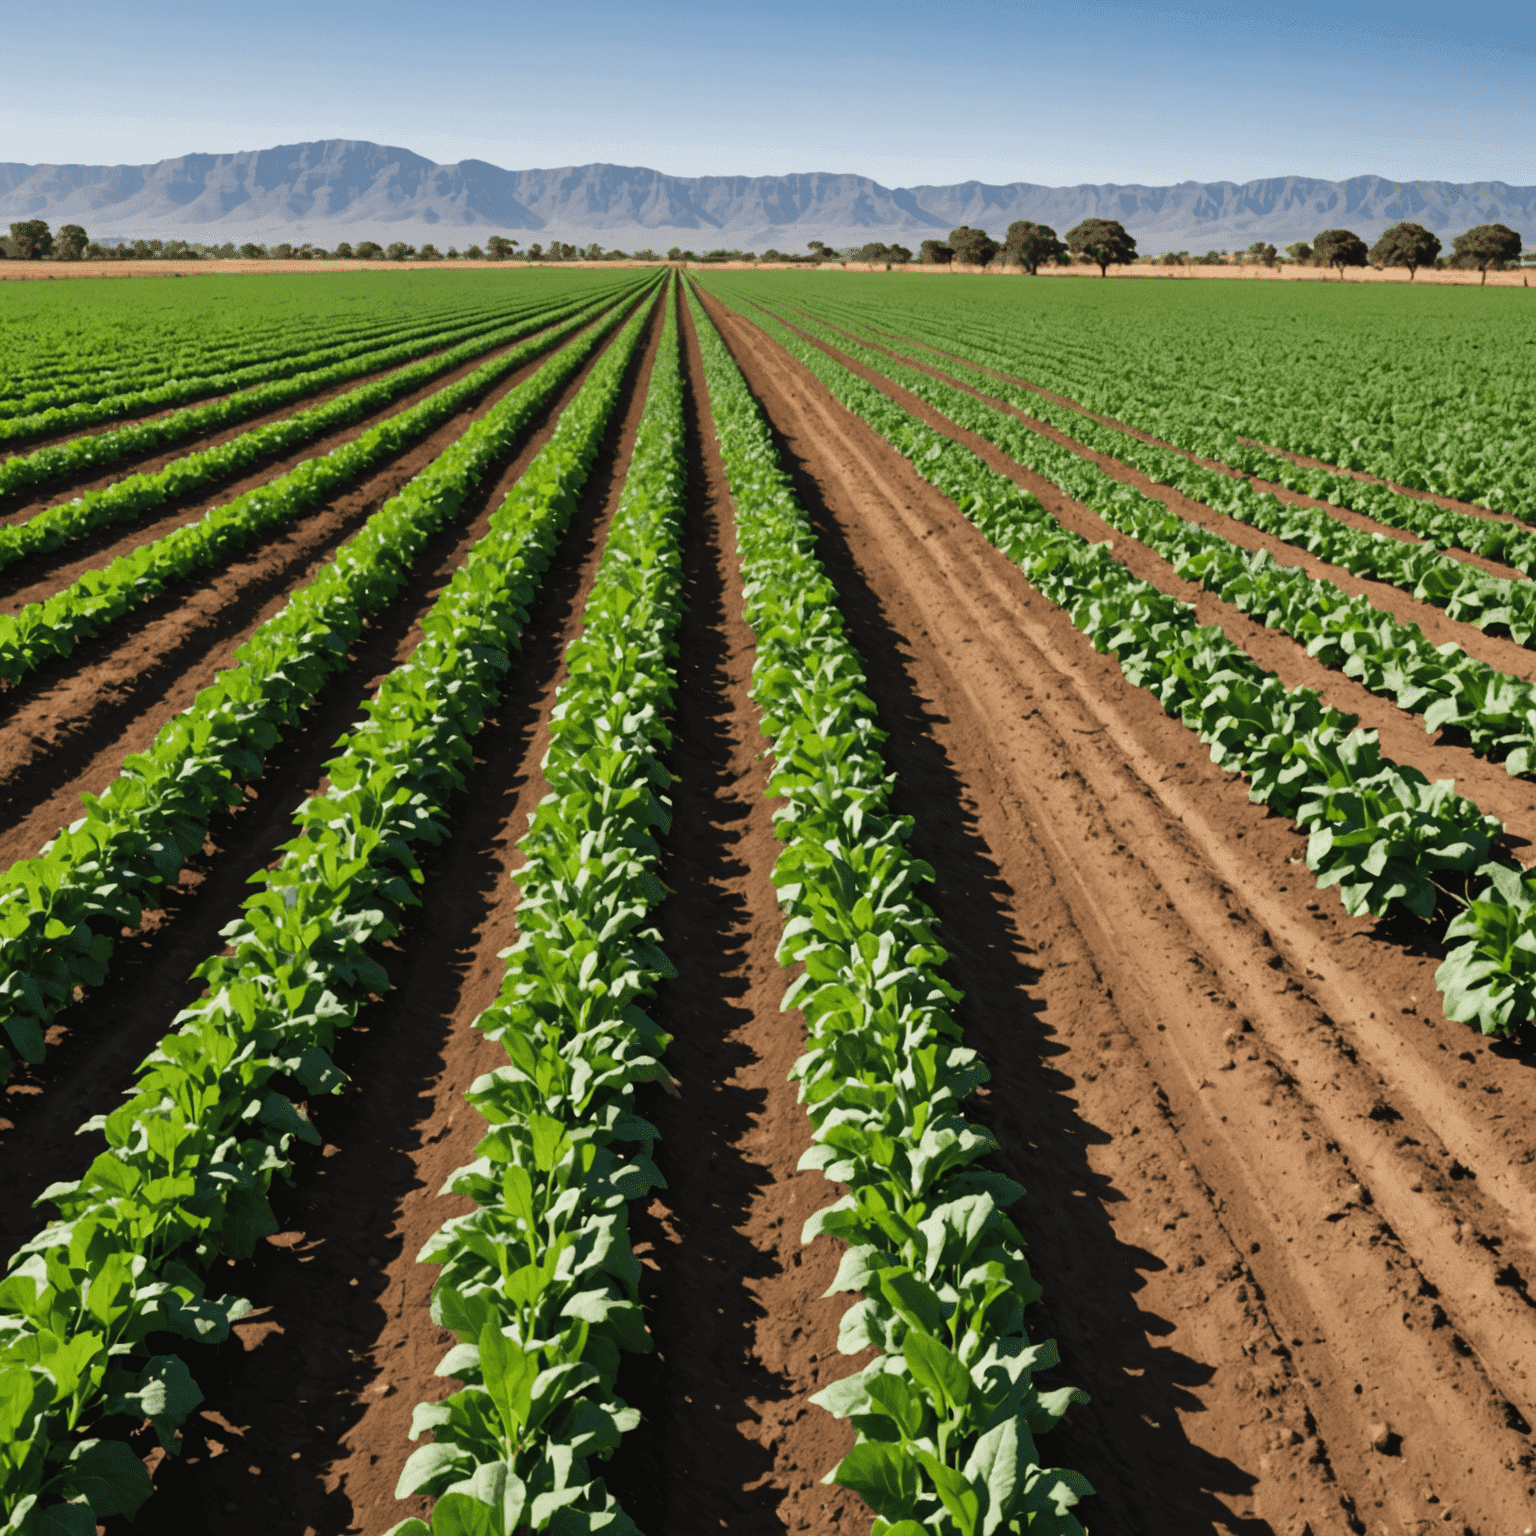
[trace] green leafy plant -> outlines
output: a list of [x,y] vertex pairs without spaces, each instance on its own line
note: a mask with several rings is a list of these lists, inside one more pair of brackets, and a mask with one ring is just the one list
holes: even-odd
[[[0,1517],[41,1530],[137,1506],[148,1484],[81,1483],[72,1470],[86,1453],[81,1435],[115,1413],[150,1418],[173,1455],[176,1427],[198,1400],[176,1356],[142,1358],[143,1341],[168,1329],[189,1338],[217,1338],[245,1308],[238,1299],[205,1297],[201,1276],[218,1257],[245,1257],[277,1227],[266,1195],[274,1175],[288,1173],[291,1140],[319,1138],[288,1094],[333,1092],[346,1081],[329,1056],[335,1034],[390,983],[373,947],[394,934],[423,877],[412,849],[444,837],[449,800],[463,785],[470,740],[496,699],[532,595],[568,521],[602,424],[581,401],[612,397],[643,332],[638,314],[598,362],[561,424],[422,621],[423,639],[406,662],[389,674],[327,768],[328,790],[298,807],[295,835],[222,936],[228,944],[195,972],[209,987],[144,1063],[135,1091],[119,1109],[86,1124],[109,1143],[81,1178],[44,1191],[61,1218],[21,1248],[0,1294],[0,1413],[10,1404],[14,1434],[0,1469]],[[459,457],[475,463],[473,443]]]
[[568,344],[402,489],[240,648],[238,663],[199,693],[192,706],[162,727],[148,751],[128,757],[121,774],[101,795],[85,798],[86,814],[59,834],[36,859],[20,861],[0,876],[0,1017],[10,1048],[0,1047],[0,1077],[9,1072],[14,1052],[34,1063],[43,1059],[46,1028],[79,988],[101,985],[114,947],[108,930],[139,925],[143,900],[157,886],[174,878],[187,857],[201,848],[215,810],[240,799],[239,785],[255,777],[284,725],[343,667],[365,616],[386,604],[403,586],[411,564],[433,534],[459,513],[470,488],[529,421],[586,361],[620,319],[616,308]]
[[[967,447],[927,426],[814,344],[760,310],[754,319],[957,505],[1101,651],[1114,651],[1128,680],[1153,692],[1165,708],[1211,744],[1213,760],[1250,778],[1250,797],[1294,818],[1309,837],[1308,862],[1325,883],[1336,884],[1351,911],[1382,915],[1395,907],[1423,915],[1434,905],[1435,875],[1455,871],[1478,882],[1453,934],[1466,940],[1441,966],[1442,985],[1452,988],[1458,1017],[1476,1021],[1486,1033],[1508,1032],[1522,1024],[1528,949],[1517,942],[1517,932],[1536,932],[1536,920],[1526,904],[1509,905],[1508,882],[1491,878],[1490,847],[1504,829],[1446,784],[1431,785],[1421,773],[1378,757],[1372,732],[1345,748],[1356,721],[1327,710],[1312,690],[1286,689],[1216,627],[1201,627],[1190,607],[1130,573],[1105,544],[1091,545],[1047,514],[1037,499],[994,471]],[[1070,494],[1092,496],[1091,467],[1075,456],[1061,471]],[[1129,504],[1137,493],[1117,484],[1111,498]],[[1502,954],[1512,969],[1502,974],[1489,961]]]
[[809,1040],[793,1069],[816,1141],[801,1161],[849,1191],[805,1223],[804,1241],[831,1232],[849,1245],[830,1293],[863,1291],[842,1318],[840,1351],[878,1350],[872,1363],[812,1399],[858,1429],[858,1443],[826,1478],[855,1490],[878,1515],[873,1530],[899,1536],[973,1536],[1000,1531],[1083,1536],[1072,1508],[1093,1489],[1079,1473],[1042,1467],[1034,1441],[1085,1395],[1072,1387],[1041,1393],[1033,1372],[1057,1364],[1054,1344],[1030,1342],[1023,1313],[1040,1295],[1007,1209],[1024,1191],[978,1161],[996,1145],[961,1113],[962,1099],[989,1076],[950,1013],[962,995],[940,974],[946,958],[917,889],[933,872],[905,850],[911,823],[888,810],[891,783],[858,655],[845,636],[836,591],[814,554],[814,536],[756,405],[717,332],[693,302],[715,430],[735,505],[747,616],[758,641],[752,689],[775,760],[768,792],[785,797],[774,823],[785,846],[773,873],[785,919],[779,959],[804,967],[783,1002],[804,1012]]
[[474,1162],[452,1175],[444,1188],[471,1197],[477,1209],[444,1225],[419,1256],[441,1268],[433,1293],[433,1317],[459,1339],[438,1370],[465,1383],[444,1401],[417,1406],[411,1436],[433,1433],[405,1464],[396,1495],[438,1494],[431,1524],[412,1518],[395,1527],[392,1536],[461,1531],[639,1534],[592,1469],[640,1419],[615,1393],[620,1353],[651,1348],[637,1301],[640,1269],[626,1238],[626,1204],[663,1182],[649,1155],[656,1130],[634,1111],[639,1083],[672,1084],[659,1058],[669,1040],[643,1010],[658,981],[675,974],[646,919],[665,892],[653,872],[670,818],[660,754],[672,741],[663,719],[676,689],[674,633],[681,613],[679,529],[684,481],[684,419],[675,308],[670,291],[667,314],[628,474],[556,701],[544,771],[550,787],[521,843],[519,941],[509,950],[498,1000],[476,1023],[506,1050],[507,1064],[475,1082],[467,1099],[490,1123]]

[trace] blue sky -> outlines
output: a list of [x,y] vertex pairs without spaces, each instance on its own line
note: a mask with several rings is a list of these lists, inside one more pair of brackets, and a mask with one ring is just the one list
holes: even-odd
[[893,185],[980,181],[1163,183],[1294,174],[1536,182],[1536,4],[1529,0],[1298,4],[1293,0],[1171,0],[1142,4],[1017,0],[780,0],[776,3],[509,3],[505,0],[270,0],[255,5],[183,0],[70,0],[65,6],[6,6],[6,78],[0,94],[0,161],[132,163],[195,151],[232,151],[334,136],[403,145],[442,162],[475,156],[512,169],[607,160],[688,175],[851,170]]

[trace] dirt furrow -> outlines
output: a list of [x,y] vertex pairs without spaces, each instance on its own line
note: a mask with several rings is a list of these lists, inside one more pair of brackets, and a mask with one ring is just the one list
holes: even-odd
[[437,1194],[449,1173],[470,1160],[485,1125],[461,1098],[475,1078],[506,1060],[472,1025],[496,995],[503,970],[497,953],[515,940],[516,845],[547,786],[540,771],[564,650],[575,635],[631,453],[659,331],[655,322],[576,514],[534,602],[524,644],[497,709],[475,740],[475,766],[468,789],[454,808],[451,840],[424,855],[424,908],[382,955],[395,984],[339,1043],[335,1057],[354,1080],[344,1096],[308,1104],[325,1145],[303,1151],[293,1187],[273,1199],[283,1229],[225,1281],[259,1308],[232,1343],[190,1361],[207,1395],[207,1405],[187,1426],[184,1456],[158,1466],[155,1517],[163,1527],[228,1532],[382,1533],[428,1500],[395,1501],[394,1486],[413,1444],[407,1436],[416,1402],[446,1395],[459,1384],[433,1375],[452,1337],[429,1320],[429,1296],[436,1269],[415,1262],[420,1247],[444,1220],[469,1208],[463,1198]]
[[847,1298],[823,1296],[835,1275],[842,1247],[826,1236],[805,1248],[799,1236],[805,1220],[834,1195],[820,1173],[796,1171],[811,1132],[787,1073],[805,1044],[802,1016],[779,1011],[791,975],[775,961],[781,922],[771,872],[779,849],[765,792],[769,766],[749,689],[755,641],[745,622],[731,501],[704,391],[701,359],[690,322],[687,358],[691,397],[689,459],[691,470],[678,707],[672,724],[673,822],[659,873],[672,892],[658,915],[666,949],[681,973],[662,990],[654,1016],[674,1036],[667,1058],[681,1097],[650,1091],[640,1109],[662,1132],[655,1156],[669,1184],[631,1224],[644,1269],[642,1297],[657,1353],[627,1363],[620,1390],[645,1416],[613,1460],[608,1483],[645,1532],[687,1536],[731,1530],[858,1530],[862,1501],[818,1481],[853,1441],[849,1430],[804,1399],[864,1363],[836,1353],[837,1328]]
[[[1492,1103],[1455,1086],[1481,1067],[1481,1086],[1523,1095],[1524,1063],[1480,1054],[1464,1069],[1454,1051],[1476,1039],[1437,1016],[1427,958],[1315,899],[1292,827],[1260,810],[1145,693],[1132,688],[950,505],[754,328],[725,318],[728,337],[802,469],[807,501],[821,500],[824,552],[845,543],[844,599],[856,615],[860,579],[887,632],[893,664],[870,679],[886,726],[914,715],[911,752],[951,768],[936,801],[904,766],[900,730],[888,745],[921,853],[940,869],[936,902],[968,1000],[964,1023],[997,1074],[986,1099],[1011,1167],[1031,1191],[1024,1218],[1069,1378],[1095,1391],[1096,1403],[1044,1446],[1101,1483],[1093,1519],[1114,1529],[1393,1530],[1445,1514],[1482,1533],[1522,1528],[1533,1492],[1529,1453],[1531,1326],[1518,1275],[1500,1280],[1487,1249],[1528,1250],[1527,1218],[1483,1194],[1499,1171],[1525,1190],[1530,1134],[1495,1124]],[[953,794],[1003,885],[992,939],[975,918],[978,880],[950,882],[934,833]],[[1474,1137],[1482,1160],[1468,1165],[1439,1137],[1448,1120]]]
[[[349,668],[330,683],[300,721],[267,757],[263,773],[232,812],[216,819],[201,853],[189,861],[136,930],[126,930],[118,940],[110,980],[60,1016],[49,1032],[49,1055],[38,1068],[21,1068],[5,1088],[0,1132],[0,1242],[7,1252],[43,1223],[30,1201],[85,1154],[73,1131],[82,1120],[115,1104],[134,1067],[168,1026],[174,1013],[198,995],[201,985],[189,980],[193,967],[219,946],[219,932],[248,893],[247,877],[270,862],[274,848],[290,836],[293,809],[320,786],[338,734],[350,727],[384,675],[405,659],[421,638],[419,623],[518,476],[552,434],[564,404],[578,390],[590,363],[534,425],[498,477],[484,483],[460,524],[444,530],[420,556],[406,590],[368,625],[350,657]],[[177,679],[165,697],[157,695],[95,738],[61,787],[55,786],[19,825],[30,829],[31,842],[9,826],[5,842],[29,856],[76,812],[81,788],[99,792],[120,768],[123,754],[147,745],[165,718],[208,682],[257,620],[251,618],[243,632],[204,653],[197,668]]]

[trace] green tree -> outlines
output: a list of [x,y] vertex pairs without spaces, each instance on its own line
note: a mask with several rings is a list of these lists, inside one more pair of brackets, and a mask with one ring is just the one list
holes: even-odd
[[1378,268],[1393,267],[1407,267],[1412,282],[1419,266],[1431,266],[1443,247],[1439,238],[1419,224],[1401,220],[1385,231],[1368,253],[1369,262]]
[[[1452,241],[1455,265],[1480,269],[1482,283],[1486,283],[1487,269],[1501,270],[1506,264],[1518,262],[1522,246],[1522,236],[1501,223],[1494,223],[1474,227]],[[12,224],[13,236],[17,226]]]
[[266,259],[267,251],[265,246],[250,242],[246,242],[239,247],[239,256],[246,260]]
[[1345,267],[1363,267],[1367,264],[1369,253],[1364,241],[1351,231],[1340,229],[1323,230],[1312,242],[1313,258],[1318,265],[1337,268],[1342,281]]
[[382,259],[385,253],[383,249],[377,242],[369,241],[360,241],[354,249],[354,259],[371,261]]
[[1273,244],[1260,241],[1256,241],[1250,245],[1245,253],[1253,263],[1262,264],[1268,267],[1275,267],[1279,253]]
[[921,241],[919,257],[920,264],[948,265],[953,261],[954,251],[950,246],[935,239]]
[[1313,250],[1311,245],[1306,242],[1296,242],[1287,247],[1287,253],[1296,264],[1310,264],[1313,259]]
[[271,258],[282,260],[294,259],[295,253],[294,247],[289,243],[283,242],[270,248]]
[[385,253],[387,259],[394,261],[403,261],[415,255],[415,248],[403,242],[394,242],[387,249]]
[[355,258],[355,250],[349,242],[339,242],[332,255],[337,259],[350,260]]
[[1121,265],[1133,262],[1137,254],[1135,241],[1118,221],[1099,219],[1086,219],[1067,233],[1067,248],[1073,255],[1086,257],[1099,266],[1102,277],[1107,275],[1107,267],[1111,264]]
[[985,230],[963,225],[951,230],[947,243],[953,252],[953,260],[962,265],[983,267],[989,264],[1002,247]]
[[514,247],[517,243],[499,235],[493,235],[487,239],[486,248],[489,259],[495,261],[504,261],[510,259],[513,255]]
[[427,261],[439,261],[443,259],[442,253],[431,243],[427,243],[420,248],[419,259]]
[[465,260],[477,261],[481,261],[485,260],[485,253],[478,244],[471,244],[462,255]]
[[1004,262],[1009,265],[1018,265],[1031,275],[1037,275],[1040,265],[1066,253],[1067,247],[1061,242],[1053,228],[1026,220],[1016,220],[1008,226],[1002,249]]
[[20,260],[40,260],[50,256],[53,245],[53,237],[46,222],[42,220],[30,220],[10,223],[10,243],[12,258]]
[[72,223],[63,226],[54,240],[52,253],[55,260],[70,261],[81,260],[89,241],[87,234],[82,226]]

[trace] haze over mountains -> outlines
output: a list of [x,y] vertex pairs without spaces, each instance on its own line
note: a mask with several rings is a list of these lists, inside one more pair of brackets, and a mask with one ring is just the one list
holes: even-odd
[[498,232],[526,243],[555,239],[610,248],[804,250],[811,238],[841,246],[879,240],[911,246],[965,222],[1001,238],[1012,219],[1032,219],[1065,231],[1086,216],[1120,219],[1146,254],[1177,249],[1241,248],[1260,238],[1283,245],[1341,225],[1371,241],[1398,218],[1414,219],[1446,238],[1478,223],[1500,221],[1536,240],[1536,188],[1499,183],[1396,182],[1368,175],[1340,182],[1293,176],[1238,184],[1185,182],[1168,188],[1110,184],[1049,187],[1023,183],[890,188],[856,174],[675,177],[651,169],[603,164],[512,172],[476,159],[442,166],[407,150],[358,141],[330,140],[231,154],[196,154],[138,166],[0,164],[0,224],[29,217],[83,224],[93,238],[175,238],[206,243],[379,241],[464,246]]

